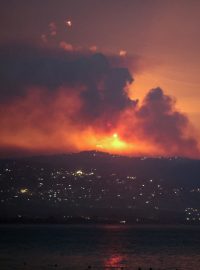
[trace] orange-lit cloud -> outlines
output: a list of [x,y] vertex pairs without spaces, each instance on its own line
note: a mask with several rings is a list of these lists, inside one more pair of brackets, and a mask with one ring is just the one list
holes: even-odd
[[64,41],[61,41],[59,45],[60,47],[61,48],[65,50],[66,51],[73,51],[74,49],[72,45],[73,44],[68,43]]
[[94,46],[90,46],[89,49],[91,52],[96,52],[97,50],[98,49],[96,45],[92,45]]
[[127,54],[128,53],[124,50],[120,50],[119,53],[120,56],[126,56]]
[[67,53],[59,49],[53,50],[19,45],[10,51],[9,46],[4,49],[4,53],[0,55],[1,63],[5,66],[4,75],[0,83],[1,90],[0,99],[1,104],[0,111],[0,124],[1,128],[0,139],[0,147],[2,156],[47,153],[58,153],[87,150],[97,150],[130,155],[179,155],[191,157],[199,157],[198,142],[190,131],[190,124],[186,116],[177,111],[174,99],[164,93],[162,89],[158,87],[149,91],[141,103],[136,100],[131,100],[128,95],[130,86],[134,82],[128,68],[112,66],[113,60],[101,54],[87,54],[71,51]]

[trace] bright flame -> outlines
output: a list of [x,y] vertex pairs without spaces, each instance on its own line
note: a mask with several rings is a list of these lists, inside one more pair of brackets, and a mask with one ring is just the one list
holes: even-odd
[[118,134],[116,133],[114,133],[113,136],[113,138],[118,138]]
[[111,136],[101,136],[101,137],[96,145],[96,147],[107,151],[122,152],[128,150],[128,149],[130,146],[125,141],[121,140],[118,134],[119,133],[115,133]]

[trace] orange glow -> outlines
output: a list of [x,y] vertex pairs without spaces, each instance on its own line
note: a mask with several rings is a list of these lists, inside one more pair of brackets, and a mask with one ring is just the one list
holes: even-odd
[[[50,93],[44,89],[30,89],[26,96],[20,97],[1,106],[0,111],[0,124],[1,128],[0,139],[1,155],[18,155],[20,152],[22,155],[45,154],[71,152],[75,152],[87,150],[95,150],[126,155],[161,155],[166,156],[175,153],[173,149],[173,145],[171,145],[170,152],[152,140],[148,135],[142,132],[143,123],[136,117],[132,109],[128,109],[119,115],[116,122],[111,124],[106,122],[101,115],[98,119],[90,121],[86,119],[82,115],[81,110],[83,106],[80,94],[83,88],[78,89],[68,89],[60,88],[54,93]],[[193,153],[187,154],[193,156]]]
[[96,145],[97,149],[106,151],[121,152],[121,153],[125,152],[132,147],[129,145],[124,141],[120,139],[117,133],[112,134],[114,135],[108,136],[103,136],[99,139],[97,139],[98,143]]
[[60,47],[61,48],[66,51],[73,51],[74,49],[72,45],[64,41],[61,41],[59,45]]
[[116,133],[115,133],[112,135],[114,136],[112,137],[117,139],[118,138],[118,134]]

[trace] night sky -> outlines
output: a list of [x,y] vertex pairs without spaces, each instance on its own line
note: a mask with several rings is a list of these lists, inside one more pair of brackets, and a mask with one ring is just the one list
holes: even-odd
[[200,39],[200,2],[196,0],[178,1],[112,0],[106,1],[94,0],[52,1],[2,0],[0,4],[0,19],[1,23],[0,38],[0,147],[1,157],[72,152],[87,150],[95,150],[132,155],[177,155],[195,158],[200,158],[198,142],[200,128],[198,120],[200,115],[199,101],[200,95],[199,88],[200,84],[199,73],[200,59],[199,55]]

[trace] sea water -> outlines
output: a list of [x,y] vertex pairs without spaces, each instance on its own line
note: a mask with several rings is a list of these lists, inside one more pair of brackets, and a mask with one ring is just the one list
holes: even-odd
[[138,269],[139,266],[143,269],[166,269],[170,268],[175,269],[196,270],[200,269],[200,227],[190,226],[139,226],[117,225],[0,225],[0,270],[19,270],[28,269],[32,270],[61,269],[118,269],[122,268],[127,269]]

